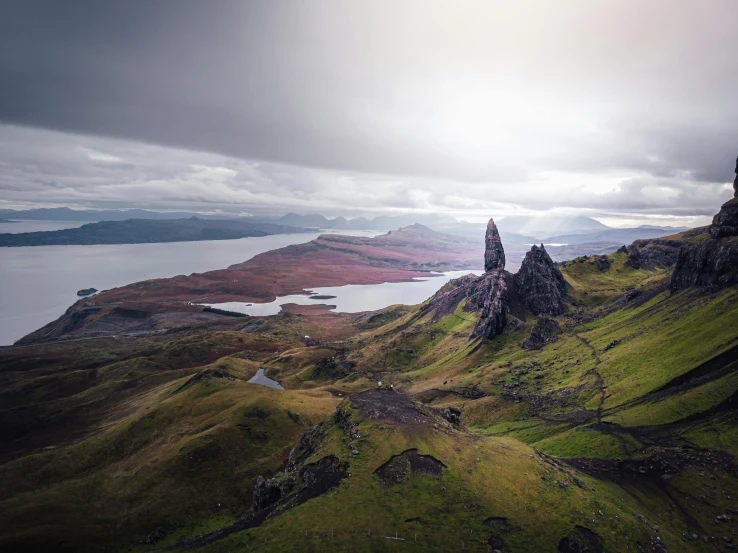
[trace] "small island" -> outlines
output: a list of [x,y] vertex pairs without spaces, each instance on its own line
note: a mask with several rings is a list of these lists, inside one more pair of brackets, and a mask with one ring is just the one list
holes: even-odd
[[85,288],[87,289],[82,289],[77,292],[77,296],[82,297],[84,297],[89,296],[98,292],[98,290],[94,288]]

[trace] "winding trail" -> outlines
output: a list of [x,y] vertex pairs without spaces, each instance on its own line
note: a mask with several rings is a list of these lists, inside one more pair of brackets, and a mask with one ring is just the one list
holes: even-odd
[[601,375],[597,370],[597,366],[600,366],[601,360],[596,350],[587,339],[574,332],[574,336],[591,350],[592,356],[596,361],[594,366],[583,374],[581,379],[590,374],[594,375],[600,392],[600,401],[596,413],[597,419],[597,423],[601,425],[602,412],[604,407],[606,388],[604,381]]

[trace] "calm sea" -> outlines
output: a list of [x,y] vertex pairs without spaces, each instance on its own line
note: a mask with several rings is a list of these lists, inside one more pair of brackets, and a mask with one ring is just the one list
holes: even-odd
[[[148,279],[169,277],[225,268],[233,264],[245,261],[260,253],[294,244],[304,243],[316,238],[320,233],[278,235],[230,240],[147,244],[68,246],[49,246],[0,248],[0,345],[8,345],[59,317],[72,304],[79,299],[76,294],[77,290],[92,287],[101,291]],[[374,236],[381,233],[356,231],[346,232],[339,233],[366,236]],[[37,222],[29,222],[29,229],[33,224],[39,230]],[[10,223],[6,226],[21,225],[25,223]]]

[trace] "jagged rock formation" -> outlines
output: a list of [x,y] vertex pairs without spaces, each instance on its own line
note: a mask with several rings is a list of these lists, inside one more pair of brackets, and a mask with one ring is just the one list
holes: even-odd
[[709,228],[709,232],[712,237],[716,239],[732,236],[738,236],[738,197],[722,205],[720,212],[714,216],[712,224]]
[[594,256],[595,265],[599,271],[604,272],[609,270],[612,264],[611,259],[606,255],[600,255],[598,256]]
[[534,245],[526,255],[520,269],[514,278],[515,290],[526,308],[535,314],[559,315],[564,312],[564,299],[566,295],[566,282],[561,272],[546,251],[542,243],[540,247]]
[[512,275],[504,271],[494,271],[484,275],[482,278],[470,292],[466,306],[476,310],[481,309],[481,313],[471,337],[491,338],[502,333],[507,323],[507,316],[515,294]]
[[557,323],[552,319],[546,316],[541,316],[533,327],[529,336],[522,341],[521,347],[526,350],[540,349],[544,346],[558,340],[557,333],[560,329]]
[[736,177],[733,184],[734,194],[734,198],[738,198],[738,156],[736,159],[736,167],[735,169]]
[[628,249],[627,254],[628,258],[625,264],[630,267],[634,269],[640,269],[642,265],[642,261],[640,251],[634,243]]
[[515,290],[512,274],[503,270],[494,270],[480,277],[469,275],[451,281],[438,291],[419,311],[418,316],[422,317],[430,314],[431,320],[436,321],[442,317],[453,313],[465,299],[462,312],[479,312],[480,315],[471,334],[472,337],[491,338],[502,333],[508,321],[508,315],[511,314],[520,319],[524,319],[524,310]]
[[683,244],[679,251],[670,286],[673,293],[691,286],[715,286],[726,287],[738,283],[738,198],[734,198],[723,205],[719,213],[715,215],[707,233],[701,233]]
[[485,272],[496,270],[503,270],[505,265],[505,256],[498,230],[492,218],[488,221],[485,238]]
[[[566,283],[562,274],[543,246],[534,246],[526,255],[520,270],[515,276],[504,270],[504,250],[494,221],[490,219],[487,227],[485,257],[485,274],[480,277],[466,276],[447,283],[419,310],[418,317],[430,315],[432,322],[453,313],[464,300],[462,311],[481,313],[471,334],[472,338],[492,338],[502,333],[508,322],[508,314],[524,321],[526,308],[537,315],[561,315],[564,311],[564,299],[566,295]],[[603,263],[602,271],[609,268],[609,263]]]

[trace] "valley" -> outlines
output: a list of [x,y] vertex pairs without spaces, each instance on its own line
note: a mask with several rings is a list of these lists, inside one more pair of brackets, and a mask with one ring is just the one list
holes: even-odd
[[[0,543],[7,550],[41,551],[264,550],[449,551],[730,551],[738,535],[737,428],[738,309],[734,201],[725,205],[713,225],[661,239],[642,240],[615,253],[577,258],[556,265],[544,248],[532,248],[515,274],[505,272],[505,251],[496,230],[488,232],[487,253],[413,228],[375,239],[324,236],[313,242],[263,254],[227,270],[132,285],[78,301],[62,318],[0,352],[2,450]],[[288,308],[271,317],[233,317],[187,303],[198,299],[269,298],[280,292],[301,290],[305,283],[401,278],[484,259],[488,273],[452,280],[419,306],[394,306],[365,314],[331,313],[317,306]],[[248,383],[259,369],[285,390]],[[407,256],[419,239],[425,246],[425,256]]]

